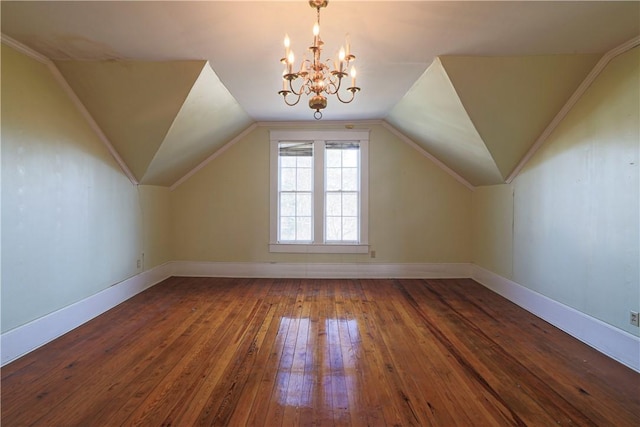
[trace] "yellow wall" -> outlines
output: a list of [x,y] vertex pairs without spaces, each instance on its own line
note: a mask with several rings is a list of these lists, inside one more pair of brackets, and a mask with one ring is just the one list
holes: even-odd
[[[629,310],[640,310],[640,195],[639,174],[640,130],[640,47],[617,57],[609,64],[547,141],[513,182],[513,198],[507,186],[479,189],[474,196],[474,261],[479,265],[542,294],[626,331],[638,335],[638,328],[629,325]],[[513,217],[513,234],[507,222]],[[509,259],[514,265],[509,271]]]
[[151,269],[167,262],[173,260],[173,248],[171,240],[171,217],[170,194],[169,189],[165,187],[145,185],[140,185],[138,188],[142,218],[142,223],[143,245],[144,250],[142,258],[144,270]]
[[472,225],[473,263],[489,270],[503,277],[511,279],[513,266],[512,248],[513,226],[513,187],[507,184],[491,186],[477,187],[474,192],[472,200],[473,212]]
[[470,262],[471,254],[471,192],[430,161],[379,125],[359,127],[370,128],[369,237],[371,248],[376,251],[376,259],[371,259],[368,254],[293,254],[269,253],[269,127],[259,127],[211,162],[172,193],[174,255],[177,260],[245,262],[356,262],[439,263]]
[[2,167],[2,254],[2,332],[9,330],[83,299],[142,271],[137,268],[137,261],[145,251],[152,253],[150,264],[159,264],[169,259],[165,252],[146,248],[144,244],[156,245],[154,232],[166,218],[155,218],[153,228],[144,227],[150,216],[141,212],[150,210],[144,205],[153,206],[169,200],[168,194],[149,192],[142,198],[52,76],[46,66],[3,45],[1,49]]

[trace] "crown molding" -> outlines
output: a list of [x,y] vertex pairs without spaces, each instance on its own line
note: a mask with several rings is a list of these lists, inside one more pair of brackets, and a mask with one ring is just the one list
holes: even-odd
[[612,59],[640,45],[640,35],[612,49],[603,55],[583,81],[530,148],[525,155],[511,173],[506,177],[506,183],[510,184],[519,174],[523,168],[548,139],[553,132],[569,113],[595,80],[601,73]]
[[41,63],[49,66],[52,62],[49,58],[45,56],[25,45],[10,37],[3,33],[0,33],[0,39],[2,43],[33,59]]
[[133,185],[139,185],[138,181],[115,149],[113,145],[99,126],[52,60],[18,41],[2,33],[0,33],[2,43],[31,58],[45,65],[49,70],[60,87],[67,95],[77,109],[85,119],[90,127],[105,146],[124,174],[126,175]]

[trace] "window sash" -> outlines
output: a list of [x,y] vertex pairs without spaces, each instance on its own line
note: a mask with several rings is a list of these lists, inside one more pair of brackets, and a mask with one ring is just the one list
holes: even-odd
[[314,183],[313,142],[283,142],[278,144],[278,242],[297,243],[310,243],[314,241],[313,225],[314,221],[313,211],[314,199],[313,187]]
[[361,210],[360,183],[361,179],[360,143],[356,141],[329,141],[324,144],[325,164],[325,175],[324,196],[325,208],[323,216],[324,226],[324,243],[360,243],[360,214]]

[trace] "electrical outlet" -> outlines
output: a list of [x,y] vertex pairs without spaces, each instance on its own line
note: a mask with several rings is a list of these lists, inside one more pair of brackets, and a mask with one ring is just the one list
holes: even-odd
[[141,264],[142,264],[140,259],[138,259],[137,262],[137,268],[139,269],[141,268]]
[[376,252],[375,250],[371,250],[370,253],[370,257],[372,258],[376,258]]
[[630,311],[630,323],[635,326],[638,327],[640,326],[640,320],[639,313],[634,311]]

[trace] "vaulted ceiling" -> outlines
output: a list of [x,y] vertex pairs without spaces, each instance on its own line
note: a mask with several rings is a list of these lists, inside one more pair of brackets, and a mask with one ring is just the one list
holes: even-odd
[[[384,120],[385,124],[414,142],[472,185],[503,183],[605,53],[640,34],[640,2],[583,1],[555,2],[409,1],[333,1],[322,11],[321,34],[325,43],[325,57],[333,56],[348,34],[358,69],[358,84],[362,89],[352,104],[341,104],[330,97],[323,121]],[[1,1],[2,34],[51,59],[139,183],[170,186],[255,122],[310,121],[313,115],[303,99],[296,107],[286,107],[278,93],[282,71],[283,35],[288,32],[298,58],[310,43],[315,13],[304,0],[287,1],[19,2]]]

